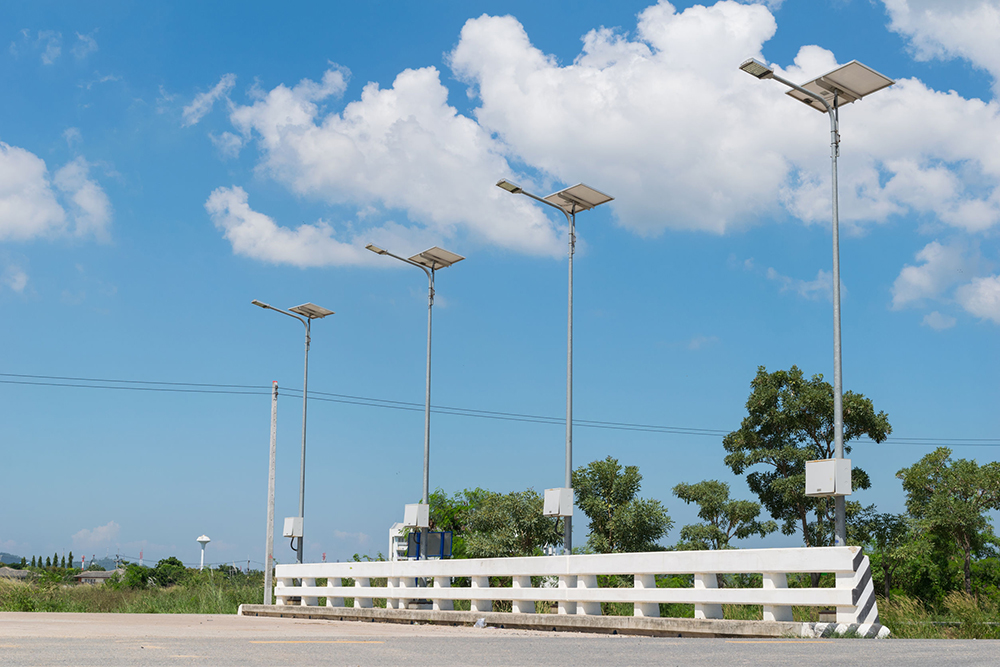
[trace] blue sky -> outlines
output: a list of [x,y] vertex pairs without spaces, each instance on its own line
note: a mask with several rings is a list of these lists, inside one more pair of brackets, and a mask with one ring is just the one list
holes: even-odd
[[[385,551],[387,528],[420,496],[423,412],[372,406],[373,399],[419,404],[423,399],[426,283],[420,272],[362,249],[370,241],[404,255],[438,244],[468,259],[438,274],[432,401],[437,406],[554,417],[553,424],[440,414],[432,422],[431,486],[453,491],[477,485],[501,492],[562,485],[566,278],[564,220],[493,185],[504,176],[542,195],[581,181],[617,197],[612,204],[580,215],[575,291],[575,417],[584,420],[679,427],[683,433],[576,427],[575,464],[613,455],[644,474],[643,495],[663,500],[679,528],[696,515],[669,492],[676,483],[721,478],[742,498],[749,491],[724,465],[720,433],[738,428],[755,368],[800,368],[832,378],[828,120],[736,68],[754,56],[802,82],[856,58],[898,83],[842,111],[841,189],[844,387],[863,393],[891,417],[893,440],[857,446],[852,459],[871,474],[874,488],[853,498],[899,512],[905,500],[895,472],[931,450],[914,438],[955,445],[956,456],[994,461],[998,441],[997,339],[1000,323],[1000,122],[997,0],[773,0],[767,3],[506,3],[503,8],[478,2],[324,4],[7,2],[0,14],[0,318],[2,441],[0,551],[29,555],[65,551],[198,561],[198,535],[210,535],[209,562],[263,561],[270,386],[301,388],[302,330],[290,319],[249,305],[254,298],[285,308],[312,300],[337,312],[313,326],[310,389],[364,400],[310,402],[306,524],[306,559]],[[290,394],[279,401],[277,517],[297,513],[301,401]],[[136,382],[242,385],[228,393],[192,393],[197,387]],[[775,536],[751,545],[794,546],[799,538]],[[295,556],[280,538],[274,555],[285,563]],[[576,520],[576,542],[585,539],[585,520]]]

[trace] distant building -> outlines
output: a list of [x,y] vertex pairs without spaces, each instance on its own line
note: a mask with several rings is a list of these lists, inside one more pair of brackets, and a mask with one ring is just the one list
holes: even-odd
[[32,577],[32,572],[25,570],[19,570],[7,567],[0,567],[0,578],[4,578],[18,580],[26,580]]
[[109,571],[84,571],[78,574],[74,575],[74,577],[78,583],[89,584],[100,584],[104,583],[109,579],[116,574],[124,574],[124,570],[120,569]]
[[408,539],[406,533],[406,526],[402,523],[397,522],[392,525],[389,530],[389,544],[388,557],[389,561],[407,560]]

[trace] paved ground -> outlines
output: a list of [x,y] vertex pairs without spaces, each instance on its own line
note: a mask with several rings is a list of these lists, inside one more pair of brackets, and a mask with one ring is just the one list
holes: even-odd
[[555,665],[592,666],[635,665],[736,666],[749,665],[897,664],[938,666],[1000,664],[1000,641],[866,640],[749,640],[652,638],[434,626],[193,615],[0,613],[0,665],[63,665],[108,667],[140,665],[255,665],[303,667],[309,665],[433,666],[448,665]]

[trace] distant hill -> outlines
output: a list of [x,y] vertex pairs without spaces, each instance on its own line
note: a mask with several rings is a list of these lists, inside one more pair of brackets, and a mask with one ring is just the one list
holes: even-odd
[[12,554],[4,552],[0,552],[0,563],[20,563],[23,557]]
[[[0,563],[6,564],[21,563],[22,556],[12,554],[5,552],[0,552]],[[97,564],[103,567],[107,570],[111,570],[115,569],[115,559],[112,557],[106,557],[95,560]],[[78,558],[75,558],[74,566],[79,567],[80,563]],[[87,565],[89,566],[92,562],[88,555]],[[30,556],[26,559],[30,564]]]

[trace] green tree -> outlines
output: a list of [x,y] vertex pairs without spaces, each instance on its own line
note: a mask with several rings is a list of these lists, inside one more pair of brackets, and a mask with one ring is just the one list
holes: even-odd
[[164,587],[182,583],[188,578],[189,572],[185,565],[180,560],[172,556],[165,559],[161,559],[153,569],[150,575],[157,584]]
[[68,563],[70,568],[74,567],[73,563],[74,563],[73,553],[74,552],[70,551],[68,557]]
[[992,525],[986,513],[1000,508],[1000,462],[991,462],[981,466],[974,461],[964,459],[952,460],[950,448],[940,447],[911,466],[898,471],[896,476],[902,480],[904,490],[907,494],[906,507],[922,531],[949,536],[963,553],[965,593],[972,594],[972,555],[993,540]]
[[51,568],[51,561],[50,557],[46,557],[45,567],[47,568]]
[[504,494],[487,492],[476,509],[470,513],[467,525],[465,548],[468,556],[474,558],[529,556],[540,554],[541,548],[561,542],[561,537],[556,520],[542,515],[543,497],[532,489],[523,491]]
[[472,513],[482,505],[489,492],[481,488],[466,489],[449,496],[443,489],[437,488],[429,497],[429,519],[431,531],[452,531],[452,558],[465,558],[467,554],[466,545],[466,534],[469,528],[469,523]]
[[[740,429],[724,436],[725,462],[736,475],[746,474],[747,484],[775,520],[781,522],[782,533],[790,535],[801,529],[805,546],[833,545],[833,498],[808,498],[805,494],[804,472],[806,460],[832,458],[834,451],[833,387],[818,374],[807,380],[796,366],[787,371],[768,373],[762,365],[751,383],[752,390],[746,405],[748,416],[743,419]],[[882,442],[892,430],[885,412],[876,412],[870,399],[849,391],[843,394],[844,455],[851,453],[850,441],[864,435],[876,442]],[[852,474],[853,490],[870,488],[869,476],[862,468],[854,467]]]
[[36,567],[36,560],[35,556],[33,556],[31,562],[31,567]]
[[55,552],[52,559],[52,567],[55,568],[59,567],[59,559],[58,552]]
[[664,506],[657,500],[636,498],[641,486],[642,477],[637,466],[621,466],[615,458],[609,456],[604,460],[594,461],[573,471],[572,481],[576,496],[576,503],[590,520],[588,544],[597,553],[611,553],[662,550],[658,542],[669,531],[673,524]]
[[696,503],[699,507],[698,515],[704,523],[686,525],[681,530],[680,536],[682,548],[701,549],[729,549],[732,538],[743,540],[753,535],[765,536],[779,529],[775,521],[758,521],[761,508],[759,503],[746,500],[729,499],[729,485],[716,480],[706,480],[695,484],[680,483],[674,487],[673,494],[687,503]]
[[23,569],[27,566],[27,562],[25,557],[22,557],[21,560],[20,565],[21,569]]
[[64,569],[66,568],[66,559],[65,555],[61,557],[61,563],[60,567]]
[[893,574],[906,558],[914,555],[910,549],[913,539],[910,523],[905,514],[879,513],[875,511],[875,505],[863,509],[849,527],[852,532],[853,541],[862,544],[870,545],[873,564],[876,559],[883,573],[884,593],[886,600],[890,600]]

